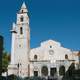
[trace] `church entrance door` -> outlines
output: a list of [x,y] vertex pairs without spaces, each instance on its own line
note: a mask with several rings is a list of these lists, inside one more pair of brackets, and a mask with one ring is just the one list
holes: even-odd
[[54,76],[55,73],[56,75],[57,69],[55,67],[54,68],[50,68],[50,76]]
[[38,76],[38,71],[34,71],[34,76]]

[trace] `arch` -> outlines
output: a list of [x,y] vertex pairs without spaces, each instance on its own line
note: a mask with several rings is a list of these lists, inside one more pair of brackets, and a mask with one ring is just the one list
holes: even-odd
[[63,64],[61,67],[60,65],[59,71],[59,75],[64,75],[65,73],[65,66]]
[[48,70],[47,66],[43,66],[41,69],[42,76],[48,76]]

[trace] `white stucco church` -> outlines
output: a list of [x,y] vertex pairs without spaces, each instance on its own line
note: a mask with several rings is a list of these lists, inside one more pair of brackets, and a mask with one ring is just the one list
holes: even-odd
[[11,31],[12,33],[12,42],[11,46],[12,44],[11,53],[11,61],[8,67],[8,74],[14,74],[21,77],[34,76],[54,76],[52,75],[57,74],[59,77],[59,71],[61,68],[60,69],[61,65],[65,70],[66,71],[71,64],[72,63],[78,63],[78,57],[74,55],[78,54],[77,53],[77,50],[76,52],[66,48],[62,47],[60,43],[56,41],[49,39],[51,40],[47,40],[43,42],[41,42],[40,46],[36,48],[31,49],[30,46],[30,31],[29,20],[28,11],[26,6],[24,2],[20,10],[17,14],[17,18],[16,23],[13,23],[13,26]]

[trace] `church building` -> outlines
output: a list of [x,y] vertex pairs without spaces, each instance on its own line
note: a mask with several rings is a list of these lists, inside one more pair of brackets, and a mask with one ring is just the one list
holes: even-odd
[[43,76],[41,77],[52,76],[56,75],[58,76],[63,75],[59,73],[61,69],[61,68],[65,71],[63,72],[67,71],[67,70],[72,63],[76,63],[77,65],[78,61],[78,57],[75,55],[79,52],[77,51],[72,51],[69,49],[62,47],[61,43],[58,42],[50,39],[51,40],[47,40],[43,42],[41,42],[40,46],[39,46],[36,48],[31,49],[30,44],[30,32],[29,19],[27,7],[26,7],[25,3],[23,3],[21,8],[19,12],[17,14],[17,19],[15,23],[13,23],[13,26],[11,31],[12,35],[11,52],[11,61],[9,65],[8,66],[8,73],[9,75],[12,74],[22,77],[35,76]]

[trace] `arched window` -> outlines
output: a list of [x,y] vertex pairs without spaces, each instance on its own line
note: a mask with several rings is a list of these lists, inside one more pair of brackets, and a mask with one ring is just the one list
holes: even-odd
[[23,13],[23,9],[21,12]]
[[34,60],[37,60],[37,55],[34,55]]
[[21,22],[23,22],[24,18],[23,19],[23,15],[20,19]]
[[23,34],[23,29],[24,28],[20,27],[20,34]]
[[65,58],[66,59],[68,59],[68,55],[66,53]]

